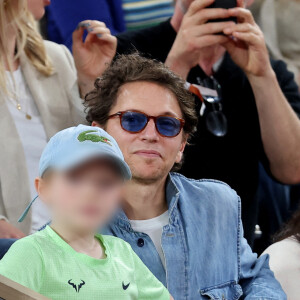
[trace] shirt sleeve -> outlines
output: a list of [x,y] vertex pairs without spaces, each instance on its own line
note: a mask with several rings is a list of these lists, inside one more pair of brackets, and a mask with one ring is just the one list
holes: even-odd
[[298,118],[300,118],[300,97],[299,88],[295,80],[294,74],[287,69],[287,66],[285,62],[278,60],[276,61],[271,61],[272,65],[277,77],[277,79],[284,95],[296,114],[297,114]]
[[0,262],[0,274],[34,291],[39,292],[42,282],[43,278],[43,274],[44,264],[42,256],[41,251],[38,246],[32,241],[28,240],[28,238],[24,238],[14,243],[6,254]]
[[135,271],[135,275],[136,283],[138,291],[138,300],[170,300],[170,294],[164,286],[151,272],[144,264],[141,260],[135,253],[131,248]]

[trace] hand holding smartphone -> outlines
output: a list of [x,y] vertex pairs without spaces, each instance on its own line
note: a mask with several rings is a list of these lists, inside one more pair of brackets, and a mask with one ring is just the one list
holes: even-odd
[[[228,9],[237,7],[237,0],[215,0],[215,2],[206,8],[219,8]],[[234,18],[222,19],[218,19],[207,21],[210,22],[217,22],[232,21],[236,23],[237,23],[237,19],[233,17]]]

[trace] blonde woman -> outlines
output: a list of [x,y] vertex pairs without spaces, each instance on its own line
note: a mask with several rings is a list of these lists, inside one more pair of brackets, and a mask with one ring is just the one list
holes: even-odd
[[[46,208],[39,202],[34,205],[31,218],[18,225],[17,220],[26,206],[35,195],[33,180],[37,173],[39,157],[48,139],[58,131],[67,127],[84,122],[82,103],[81,99],[93,86],[94,79],[102,73],[115,54],[116,40],[103,23],[88,20],[80,23],[73,35],[74,44],[73,49],[74,59],[65,47],[43,40],[35,27],[35,21],[43,16],[45,6],[50,4],[49,0],[0,0],[0,150],[0,238],[20,238],[36,230],[47,221],[49,217]],[[87,38],[83,42],[83,34],[86,29],[88,33]]]

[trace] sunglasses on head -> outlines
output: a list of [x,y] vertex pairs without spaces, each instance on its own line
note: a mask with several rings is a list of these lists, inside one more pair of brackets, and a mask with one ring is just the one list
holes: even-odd
[[111,115],[108,118],[110,119],[115,117],[119,117],[121,126],[124,130],[128,132],[133,134],[138,133],[144,130],[151,119],[154,119],[156,129],[159,134],[164,137],[176,137],[181,131],[184,126],[185,122],[183,119],[178,118],[164,115],[155,117],[153,116],[149,116],[143,112],[135,111],[124,111]]

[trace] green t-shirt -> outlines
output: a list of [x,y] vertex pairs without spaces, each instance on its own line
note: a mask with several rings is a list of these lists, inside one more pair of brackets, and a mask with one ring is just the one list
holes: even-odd
[[148,269],[134,252],[129,244],[120,239],[115,237],[98,235],[96,236],[103,245],[107,257],[104,259],[96,259],[84,254],[77,252],[48,226],[46,229],[24,238],[14,243],[8,252],[0,262],[0,274],[33,290],[51,299],[63,300],[67,299],[77,300],[75,299],[90,300],[108,299],[124,300],[128,299],[151,300],[170,300],[169,292],[165,288]]

